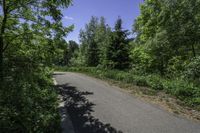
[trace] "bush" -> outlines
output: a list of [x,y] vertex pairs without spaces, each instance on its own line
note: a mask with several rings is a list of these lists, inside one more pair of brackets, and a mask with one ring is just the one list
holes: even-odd
[[186,79],[190,79],[188,80],[193,81],[198,84],[200,83],[200,56],[197,57],[193,59],[192,60],[186,67],[185,75],[184,75]]
[[43,70],[38,69],[32,73],[24,73],[23,70],[19,73],[14,73],[12,77],[19,76],[18,78],[14,78],[11,80],[6,80],[3,84],[4,87],[0,90],[0,131],[3,133],[9,133],[13,132],[17,133],[26,132],[54,133],[60,132],[60,117],[57,109],[58,103],[57,99],[57,95],[53,86],[49,70],[44,68],[40,68]]
[[132,61],[132,67],[134,70],[134,72],[142,73],[151,71],[152,65],[152,59],[151,57],[147,51],[147,50],[144,45],[143,47],[142,45],[140,46],[136,46],[131,52],[131,56],[130,54]]
[[200,104],[200,102],[198,100],[200,97],[200,88],[196,86],[192,83],[187,82],[181,79],[177,79],[175,80],[165,80],[163,83],[164,90],[168,93],[173,95],[182,100],[188,105],[193,106],[199,106]]
[[176,56],[174,57],[173,58],[169,60],[167,70],[167,74],[170,76],[174,75],[179,76],[181,76],[181,74],[185,69],[185,64],[188,62],[181,58],[183,57],[180,56]]
[[147,82],[148,86],[149,86],[154,89],[157,90],[163,90],[163,86],[162,82],[163,84],[163,79],[158,75],[149,75],[147,78]]

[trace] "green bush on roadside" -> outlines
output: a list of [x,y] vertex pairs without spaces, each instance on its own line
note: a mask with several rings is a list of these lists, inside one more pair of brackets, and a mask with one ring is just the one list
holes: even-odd
[[24,72],[21,69],[21,73],[13,73],[13,77],[18,77],[11,80],[7,80],[1,84],[4,87],[0,91],[0,131],[3,133],[9,133],[13,132],[17,133],[28,132],[51,133],[58,133],[60,130],[60,117],[58,111],[58,101],[56,92],[52,82],[51,75],[50,71],[46,68],[40,68],[35,71],[30,73]]

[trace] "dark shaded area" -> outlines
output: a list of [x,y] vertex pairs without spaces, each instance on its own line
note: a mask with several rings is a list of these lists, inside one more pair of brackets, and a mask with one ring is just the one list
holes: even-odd
[[65,75],[65,73],[53,73],[52,75],[54,76]]
[[67,85],[62,85],[58,86],[59,90],[59,92],[63,97],[66,102],[66,103],[65,107],[67,108],[69,115],[71,119],[76,133],[123,133],[120,131],[118,131],[109,124],[105,124],[103,123],[98,119],[91,115],[91,112],[93,112],[93,108],[95,105],[87,100],[85,96],[87,95],[91,95],[94,93],[90,92],[82,92],[78,90],[75,87]]

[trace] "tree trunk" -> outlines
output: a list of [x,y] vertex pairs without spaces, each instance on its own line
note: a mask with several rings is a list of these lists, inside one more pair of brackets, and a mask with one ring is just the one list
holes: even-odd
[[0,79],[2,83],[3,81],[3,39],[4,38],[0,37]]
[[4,70],[2,69],[4,68],[3,63],[3,53],[5,49],[4,48],[5,44],[4,46],[4,36],[6,25],[7,20],[8,10],[6,6],[6,0],[4,0],[2,1],[3,5],[2,3],[3,13],[3,18],[1,27],[0,36],[0,80],[3,81],[4,74],[3,73]]
[[192,48],[193,56],[196,57],[196,52],[195,51],[194,44],[192,44]]

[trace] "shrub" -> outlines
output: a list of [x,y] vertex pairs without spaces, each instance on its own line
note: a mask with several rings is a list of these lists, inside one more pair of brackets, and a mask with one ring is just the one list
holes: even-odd
[[157,90],[163,90],[163,86],[162,82],[163,82],[162,78],[158,75],[150,75],[148,76],[147,77],[147,82],[148,86],[149,86],[154,89]]
[[15,133],[28,132],[53,133],[59,132],[60,124],[60,117],[57,109],[58,103],[57,99],[57,95],[53,86],[52,85],[51,77],[49,71],[43,67],[43,71],[38,70],[33,73],[24,73],[22,70],[21,73],[14,73],[13,75],[19,76],[17,79],[15,78],[11,80],[7,80],[3,83],[3,87],[0,91],[0,129],[2,133],[17,132]]
[[136,73],[138,71],[140,73],[142,73],[151,71],[152,60],[151,56],[147,53],[147,49],[143,46],[136,46],[131,52],[131,56],[130,54],[132,61],[132,67]]
[[166,92],[171,94],[175,96],[184,101],[185,101],[186,104],[192,106],[196,105],[199,106],[200,104],[198,101],[198,100],[200,97],[200,89],[192,83],[187,82],[181,79],[177,79],[175,80],[165,80],[163,83],[163,87]]
[[169,60],[167,69],[167,73],[171,76],[173,75],[174,77],[174,75],[179,76],[181,76],[181,74],[185,69],[185,64],[188,62],[181,58],[183,57],[180,56],[176,56],[174,57],[173,58]]
[[193,59],[192,60],[186,67],[185,76],[185,78],[191,80],[189,81],[193,81],[198,84],[199,82],[200,84],[200,56],[197,57]]

